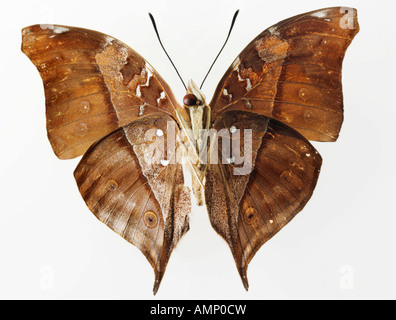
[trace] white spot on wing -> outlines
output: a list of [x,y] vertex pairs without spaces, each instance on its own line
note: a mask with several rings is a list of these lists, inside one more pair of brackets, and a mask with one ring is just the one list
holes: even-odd
[[320,10],[322,11],[315,12],[311,14],[311,16],[321,18],[327,17],[328,13],[328,10]]
[[[142,95],[141,88],[144,87],[149,87],[150,78],[152,77],[152,73],[150,71],[147,67],[147,63],[146,65],[141,71],[141,76],[146,77],[146,82],[143,84],[138,84],[135,92],[136,96],[140,98]],[[128,63],[127,62],[128,55],[128,51],[125,47],[121,48],[122,56],[123,54],[124,64]],[[159,98],[162,98],[162,94],[161,92],[161,97]],[[159,102],[158,98],[157,101],[158,102]]]
[[245,79],[244,79],[240,76],[240,72],[239,67],[238,65],[237,71],[238,77],[238,81],[245,81]]
[[250,78],[246,78],[245,80],[247,81],[246,87],[246,91],[250,91],[252,88],[252,86]]
[[160,94],[160,96],[157,100],[157,104],[159,104],[161,99],[164,99],[165,97],[165,93],[163,90]]
[[160,162],[162,166],[167,166],[168,165],[170,161],[168,160],[161,159]]
[[114,38],[109,36],[105,36],[106,43],[106,47],[107,45],[111,45],[112,43],[115,39]]
[[232,68],[236,68],[234,67],[239,64],[240,60],[238,56],[233,62],[232,64]]
[[146,61],[145,65],[145,69],[144,67],[143,71],[144,69],[147,74],[147,79],[145,84],[143,85],[145,86],[149,86],[149,81],[152,76],[152,73],[150,72],[150,68],[148,64],[147,63]]
[[136,96],[141,97],[140,85],[137,85],[136,90]]
[[269,34],[275,35],[279,35],[279,33],[276,26],[273,26],[271,27],[267,30],[271,33]]
[[228,96],[229,98],[230,103],[232,100],[232,94],[228,93],[228,91],[225,87],[223,90],[223,94],[224,96]]
[[[124,64],[128,63],[127,62],[128,54],[129,56],[128,49],[125,47],[121,47],[120,52],[121,50],[122,57],[124,61]],[[113,40],[114,42],[114,39]],[[111,45],[111,42],[110,43]]]
[[139,105],[139,111],[138,116],[142,116],[144,112],[145,108],[145,105],[141,105],[140,107]]
[[40,24],[40,27],[43,29],[48,29],[52,30],[56,27],[54,25],[50,24]]
[[43,29],[48,29],[53,31],[54,33],[59,34],[70,31],[70,29],[65,27],[57,26],[55,26],[51,24],[40,24],[40,27]]
[[240,75],[239,65],[237,69],[238,79],[238,81],[246,81],[246,91],[250,91],[252,88],[252,86],[250,78],[242,78]]
[[246,103],[244,103],[246,108],[250,110],[252,109],[252,106],[250,102],[247,98],[244,98],[245,102]]
[[57,34],[65,33],[66,32],[70,31],[70,29],[63,27],[55,27],[55,29],[53,31]]

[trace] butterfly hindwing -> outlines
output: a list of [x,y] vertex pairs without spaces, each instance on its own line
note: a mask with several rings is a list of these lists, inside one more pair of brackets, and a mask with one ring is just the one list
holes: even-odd
[[212,109],[212,115],[214,119],[223,112],[233,110],[240,110],[249,111],[276,119],[292,127],[301,133],[309,140],[324,141],[336,141],[343,121],[343,103],[341,77],[341,67],[345,52],[354,37],[359,29],[356,9],[337,7],[318,10],[303,14],[284,20],[265,30],[250,43],[239,55],[224,75],[216,89],[210,105]]
[[[180,238],[189,229],[190,195],[188,188],[184,186],[183,173],[178,146],[167,148],[167,141],[175,137],[168,137],[167,123],[175,123],[170,117],[151,116],[144,119],[135,121],[118,129],[93,145],[85,154],[76,169],[74,174],[81,194],[87,205],[96,217],[117,233],[140,249],[152,266],[155,272],[154,294],[157,291],[171,253]],[[174,130],[169,132],[176,134],[176,126]]]
[[[224,151],[224,143],[229,143],[228,139],[220,139],[217,150],[219,159],[224,158],[226,161],[208,165],[205,192],[206,202],[211,223],[213,227],[227,242],[232,252],[239,272],[246,290],[248,286],[246,273],[249,262],[262,245],[272,237],[296,215],[305,205],[311,196],[316,184],[321,165],[321,157],[312,145],[303,136],[293,129],[273,119],[244,112],[227,112],[217,119],[214,124],[216,130],[235,128],[240,131],[235,138],[230,134],[231,159],[221,156]],[[252,130],[251,148],[245,146],[246,129]],[[237,160],[240,153],[246,162]],[[239,139],[241,143],[232,144],[233,139]]]

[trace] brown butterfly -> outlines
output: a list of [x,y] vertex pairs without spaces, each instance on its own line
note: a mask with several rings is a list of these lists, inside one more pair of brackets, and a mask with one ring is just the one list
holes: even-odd
[[168,85],[147,61],[125,44],[107,35],[92,30],[55,25],[35,25],[22,29],[22,50],[36,66],[44,82],[48,138],[56,155],[62,160],[83,156],[74,173],[81,194],[89,208],[98,219],[142,251],[155,271],[154,294],[158,289],[172,251],[189,228],[190,190],[184,184],[182,157],[191,170],[193,191],[199,205],[205,201],[212,226],[228,242],[244,286],[248,290],[247,267],[256,252],[303,208],[313,193],[321,166],[321,157],[309,141],[336,141],[344,118],[341,76],[344,53],[359,29],[356,9],[336,7],[323,9],[299,15],[280,22],[262,32],[240,53],[221,79],[209,105],[200,89],[190,80],[183,102],[183,107],[179,105]]

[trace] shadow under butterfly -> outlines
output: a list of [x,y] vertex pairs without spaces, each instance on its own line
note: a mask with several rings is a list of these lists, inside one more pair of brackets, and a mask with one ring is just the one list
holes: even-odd
[[313,193],[321,167],[321,157],[309,141],[336,141],[344,118],[341,76],[341,66],[346,49],[359,30],[356,8],[335,7],[310,12],[281,21],[262,32],[240,53],[221,79],[209,104],[196,84],[190,81],[181,107],[177,102],[168,85],[147,61],[125,44],[107,35],[87,29],[55,25],[35,25],[22,29],[22,50],[36,66],[44,82],[48,138],[56,155],[62,160],[83,156],[74,173],[79,190],[88,207],[98,219],[140,249],[155,271],[154,295],[158,289],[172,251],[189,228],[190,190],[184,184],[182,161],[183,156],[191,170],[193,191],[199,205],[205,201],[212,226],[228,243],[244,286],[248,290],[247,267],[256,252],[303,208]]

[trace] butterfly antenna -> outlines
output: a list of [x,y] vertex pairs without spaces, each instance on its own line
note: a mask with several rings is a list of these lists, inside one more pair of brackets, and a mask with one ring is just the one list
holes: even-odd
[[182,78],[173,62],[163,45],[159,35],[155,21],[153,15],[150,13],[148,13],[154,28],[156,34],[160,44],[166,55],[170,61],[180,79],[183,84],[184,87],[187,92],[187,88]]
[[224,48],[229,38],[234,25],[238,14],[239,12],[239,10],[237,10],[234,14],[229,31],[229,32],[225,41],[223,45],[213,62],[203,80],[200,86],[200,89],[202,89],[202,87],[213,66]]

